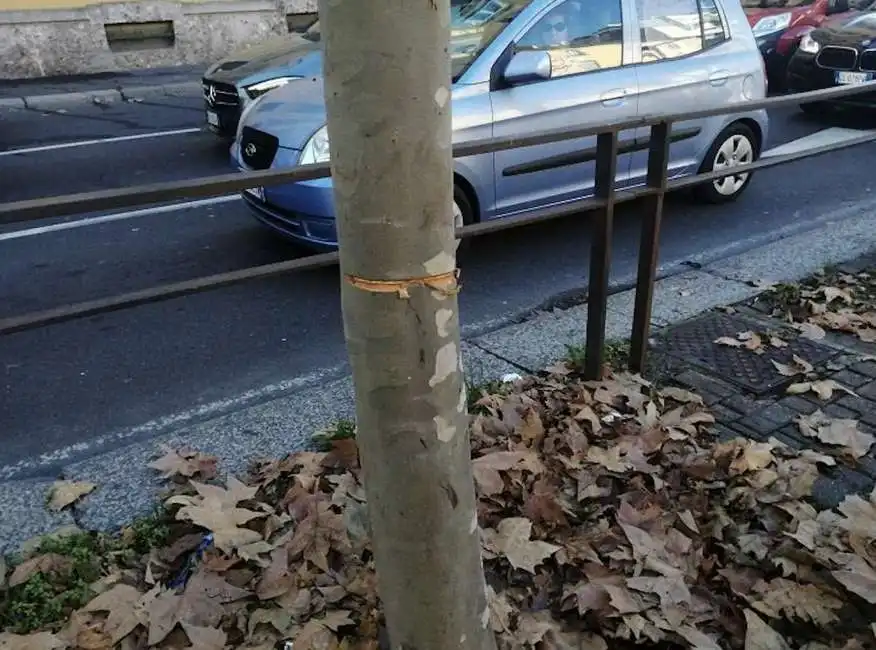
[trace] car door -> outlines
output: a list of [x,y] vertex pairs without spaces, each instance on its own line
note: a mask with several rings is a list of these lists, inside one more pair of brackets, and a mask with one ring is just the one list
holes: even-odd
[[[738,98],[738,92],[734,98],[734,87],[742,82],[734,76],[733,53],[725,22],[714,0],[635,0],[637,26],[635,30],[640,116],[651,116],[678,113],[726,105]],[[705,119],[674,122],[671,135],[669,177],[696,172],[698,155],[712,143],[707,140],[713,136]],[[647,166],[647,145],[651,127],[641,127],[636,134],[638,149],[632,156],[632,177],[635,182],[644,182]]]
[[[628,42],[631,34],[623,19],[625,0],[558,0],[533,19],[494,68],[494,86],[491,92],[495,137],[518,137],[544,130],[576,126],[593,126],[634,119],[637,114],[638,91]],[[594,186],[596,140],[594,136],[554,143],[496,152],[495,157],[496,214],[506,215],[578,199],[592,194]],[[536,81],[516,85],[504,83],[503,71],[513,62],[515,55],[531,51],[547,52],[551,69]],[[620,154],[617,165],[617,181],[622,187],[628,180],[631,154]],[[635,138],[635,130],[631,129],[618,135],[621,144]]]

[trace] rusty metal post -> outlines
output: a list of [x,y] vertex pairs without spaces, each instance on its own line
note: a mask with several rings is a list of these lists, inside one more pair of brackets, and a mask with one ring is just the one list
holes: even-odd
[[646,185],[656,191],[642,199],[643,211],[638,262],[638,268],[630,352],[628,364],[631,371],[641,373],[644,369],[648,344],[654,286],[659,253],[659,240],[664,200],[667,184],[671,122],[662,122],[651,126],[650,135]]
[[588,306],[584,374],[585,379],[594,380],[601,378],[604,359],[605,328],[610,274],[613,225],[615,184],[618,149],[618,139],[616,130],[608,133],[602,133],[597,136],[597,145],[594,198],[605,202],[595,213],[591,247],[591,254],[588,287]]

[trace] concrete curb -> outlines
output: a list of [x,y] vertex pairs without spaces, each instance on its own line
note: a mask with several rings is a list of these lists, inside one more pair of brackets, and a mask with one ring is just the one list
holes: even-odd
[[139,85],[109,89],[100,89],[62,93],[30,95],[20,97],[0,98],[0,108],[40,110],[52,110],[79,103],[108,104],[119,102],[133,102],[144,101],[148,96],[181,97],[199,97],[202,93],[200,80],[196,81],[176,82],[157,85]]
[[[54,479],[89,480],[98,484],[97,490],[82,501],[73,515],[76,521],[92,529],[113,530],[153,507],[160,483],[145,464],[159,452],[161,443],[181,442],[220,456],[223,472],[239,473],[254,458],[279,455],[304,447],[312,433],[353,414],[352,386],[347,367],[338,369],[291,391],[198,421],[179,421],[169,427],[141,427],[149,435],[127,436],[122,432],[102,447],[47,451],[54,458],[33,459],[16,467],[0,468],[0,474],[9,477],[0,483],[0,552],[9,552],[34,535],[48,533],[67,520],[46,515],[45,496]],[[839,209],[817,227],[761,245],[749,251],[727,257],[662,278],[656,285],[652,316],[655,331],[715,307],[743,300],[760,292],[760,280],[797,280],[826,266],[852,259],[876,247],[876,210],[867,202]],[[478,383],[501,378],[505,373],[537,371],[565,354],[567,345],[582,345],[585,339],[587,305],[538,314],[526,321],[469,337],[462,344],[463,364],[469,382]],[[622,339],[630,336],[634,290],[616,292],[610,299],[606,339]]]

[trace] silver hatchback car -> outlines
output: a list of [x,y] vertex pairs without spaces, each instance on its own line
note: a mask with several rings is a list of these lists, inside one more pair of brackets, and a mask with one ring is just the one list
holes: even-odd
[[[456,12],[451,23],[453,142],[458,143],[491,137],[516,136],[573,125],[597,125],[737,103],[765,97],[766,81],[762,60],[740,0],[476,0]],[[515,215],[588,197],[594,191],[595,136],[455,159],[455,214],[458,225]],[[231,152],[233,164],[242,170],[258,170],[324,162],[330,158],[321,75],[287,82],[250,103],[241,117]],[[768,118],[764,110],[678,122],[673,126],[669,176],[677,177],[756,161],[767,136]],[[282,234],[319,250],[337,247],[331,178],[246,191],[243,196],[257,219]],[[639,128],[620,133],[616,183],[620,190],[645,183],[649,128]],[[751,180],[751,174],[739,174],[697,187],[696,194],[704,201],[719,203],[737,199]]]

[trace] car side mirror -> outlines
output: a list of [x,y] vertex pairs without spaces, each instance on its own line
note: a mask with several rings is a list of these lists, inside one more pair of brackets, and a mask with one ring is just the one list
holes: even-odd
[[502,76],[509,85],[518,85],[550,79],[552,68],[551,60],[548,52],[533,50],[517,51],[508,63]]

